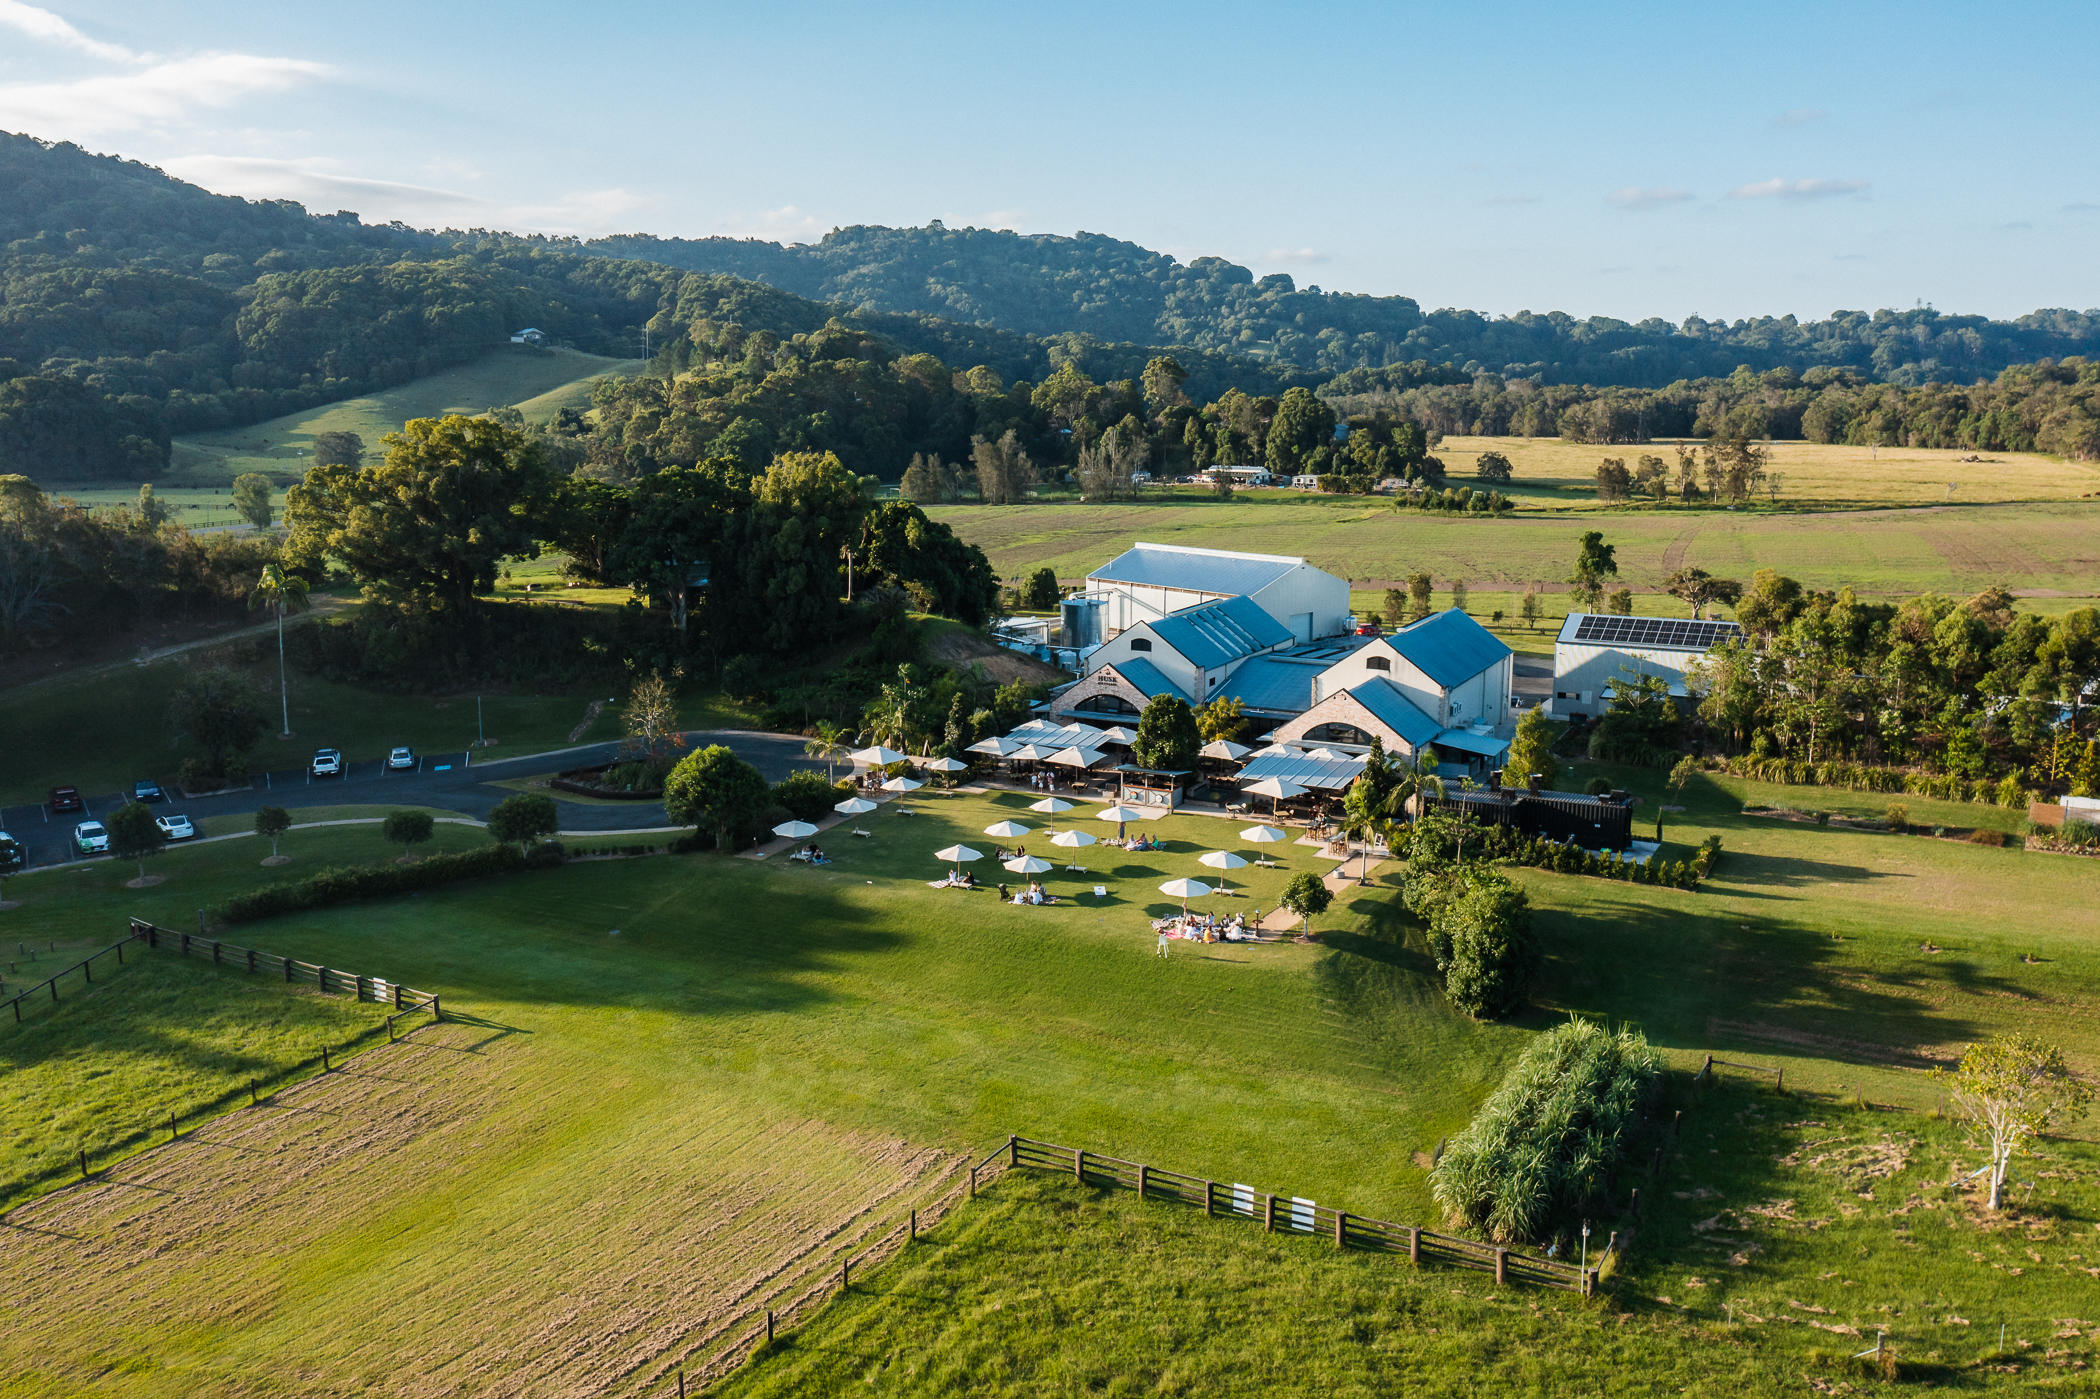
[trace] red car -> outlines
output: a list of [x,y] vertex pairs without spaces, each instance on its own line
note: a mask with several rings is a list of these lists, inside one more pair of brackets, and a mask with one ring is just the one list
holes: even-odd
[[50,810],[54,813],[61,813],[77,811],[84,809],[84,803],[76,787],[70,786],[58,786],[50,790],[48,802]]
[[1359,625],[1354,635],[1374,637],[1382,634],[1380,626],[1375,623],[1367,622]]

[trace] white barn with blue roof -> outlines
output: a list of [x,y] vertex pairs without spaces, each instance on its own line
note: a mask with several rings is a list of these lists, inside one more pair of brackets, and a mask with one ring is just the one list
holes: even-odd
[[1347,632],[1351,623],[1348,581],[1308,564],[1303,558],[1140,542],[1086,577],[1085,598],[1099,609],[1100,641],[1111,640],[1129,628],[1223,599],[1244,598],[1266,613],[1300,643]]

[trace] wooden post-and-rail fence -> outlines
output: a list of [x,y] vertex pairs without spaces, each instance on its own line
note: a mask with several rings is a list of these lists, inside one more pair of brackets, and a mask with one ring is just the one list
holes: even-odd
[[1510,1248],[1444,1234],[1417,1226],[1394,1224],[1306,1200],[1118,1159],[1082,1149],[1016,1137],[1010,1139],[1005,1155],[1010,1168],[1043,1170],[1068,1175],[1080,1183],[1135,1191],[1144,1198],[1170,1200],[1201,1207],[1206,1214],[1260,1222],[1265,1231],[1299,1233],[1330,1240],[1335,1247],[1405,1255],[1417,1266],[1434,1261],[1492,1273],[1499,1285],[1520,1282],[1595,1295],[1598,1268],[1516,1251]]
[[348,995],[361,1002],[392,1005],[397,1011],[428,1009],[437,1020],[443,1018],[439,996],[385,980],[231,944],[201,935],[161,928],[144,920],[132,919],[132,939],[145,942],[149,947],[207,959],[218,965],[228,965],[281,978],[284,982],[316,985],[323,993]]

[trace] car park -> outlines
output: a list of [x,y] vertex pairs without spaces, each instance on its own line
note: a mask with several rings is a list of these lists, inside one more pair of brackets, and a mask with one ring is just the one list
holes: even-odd
[[74,840],[77,851],[83,855],[106,853],[109,847],[109,834],[101,823],[93,821],[78,823],[74,829]]
[[394,771],[414,770],[418,761],[412,749],[406,746],[399,746],[392,749],[387,760],[388,769]]
[[156,824],[169,842],[196,838],[197,832],[190,818],[185,814],[172,813],[168,815],[156,818]]
[[322,748],[317,751],[310,763],[310,772],[313,777],[342,776],[343,764],[341,751],[333,748]]
[[58,786],[50,789],[49,796],[49,809],[54,813],[59,813],[83,810],[85,804],[77,788],[72,786]]
[[134,783],[132,791],[132,800],[143,803],[158,803],[165,800],[164,792],[157,783],[149,779],[142,779]]

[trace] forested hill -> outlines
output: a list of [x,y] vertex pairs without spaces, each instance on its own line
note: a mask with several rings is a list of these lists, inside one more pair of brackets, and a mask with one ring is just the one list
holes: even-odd
[[1185,263],[1127,242],[1088,232],[1070,238],[934,225],[923,228],[854,227],[836,230],[815,244],[790,246],[724,238],[689,240],[633,235],[597,240],[587,246],[600,253],[762,280],[800,295],[874,311],[931,315],[1040,336],[1074,333],[1138,344],[1179,345],[1302,367],[1326,374],[1416,360],[1563,384],[1659,387],[1680,379],[1727,375],[1737,368],[1847,368],[1888,383],[1973,382],[2020,362],[2100,353],[2100,311],[2041,310],[2009,322],[1918,310],[1838,313],[1824,321],[1801,322],[1790,316],[1739,321],[1581,319],[1557,313],[1492,317],[1459,309],[1424,312],[1414,300],[1302,289],[1285,273],[1256,279],[1247,268],[1211,256]]

